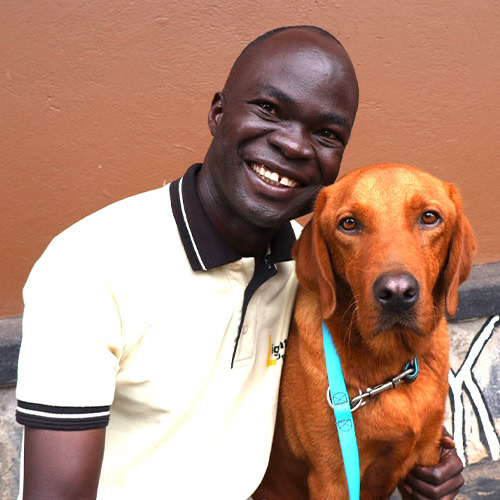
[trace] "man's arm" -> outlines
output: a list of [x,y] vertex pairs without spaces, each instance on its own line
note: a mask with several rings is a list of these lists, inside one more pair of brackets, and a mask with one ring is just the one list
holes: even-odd
[[440,463],[435,467],[430,467],[416,466],[398,486],[400,491],[404,491],[416,500],[438,499],[445,500],[451,500],[457,495],[464,482],[462,474],[463,469],[463,465],[455,450],[455,445],[451,437],[443,426],[443,434],[441,440],[441,446]]
[[55,431],[25,427],[24,459],[24,483],[23,500],[88,500],[96,498],[97,491],[104,450],[105,428],[94,429],[82,431]]

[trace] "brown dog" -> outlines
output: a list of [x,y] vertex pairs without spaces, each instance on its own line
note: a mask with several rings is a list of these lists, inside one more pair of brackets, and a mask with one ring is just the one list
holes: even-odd
[[334,416],[326,398],[328,385],[323,350],[321,322],[326,322],[340,357],[350,398],[357,396],[359,391],[388,381],[400,373],[407,362],[418,354],[420,370],[417,380],[380,393],[353,414],[359,452],[361,479],[361,499],[385,499],[415,464],[434,465],[439,462],[439,447],[448,385],[449,349],[445,310],[454,317],[458,303],[458,287],[469,275],[475,243],[469,223],[463,214],[459,194],[454,187],[418,169],[403,165],[376,165],[353,171],[320,193],[312,220],[305,228],[294,250],[299,286],[282,379],[276,430],[269,466],[263,482],[252,498],[272,500],[339,500],[349,498]]

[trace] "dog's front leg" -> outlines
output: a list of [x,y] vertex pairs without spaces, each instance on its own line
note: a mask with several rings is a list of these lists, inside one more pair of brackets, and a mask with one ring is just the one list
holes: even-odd
[[311,470],[308,476],[309,498],[311,500],[349,500],[349,496],[345,479],[339,481],[318,472],[320,471]]
[[277,419],[272,449],[267,470],[261,483],[252,497],[255,500],[309,500],[307,489],[307,469],[304,461],[297,458],[290,448],[285,435],[285,431],[283,425],[283,416],[279,410]]

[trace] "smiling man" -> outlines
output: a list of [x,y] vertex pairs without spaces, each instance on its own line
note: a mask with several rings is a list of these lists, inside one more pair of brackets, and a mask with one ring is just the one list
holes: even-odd
[[[45,499],[188,499],[208,498],[246,500],[257,487],[266,470],[273,434],[280,376],[296,285],[291,250],[295,237],[289,221],[310,211],[321,187],[335,182],[359,104],[357,81],[351,61],[339,42],[325,31],[312,27],[275,29],[251,43],[238,58],[222,92],[216,93],[208,116],[213,140],[202,165],[192,165],[183,177],[162,188],[118,202],[84,219],[55,238],[33,269],[24,291],[25,308],[18,388],[18,421],[25,426],[24,471],[24,499]],[[438,468],[418,470],[409,479],[417,498],[453,498],[461,484],[461,463],[449,452]]]
[[[228,241],[243,255],[255,255],[264,248],[276,229],[290,220],[309,212],[319,190],[336,180],[343,153],[349,139],[358,104],[358,87],[352,63],[344,50],[336,40],[314,30],[285,30],[252,46],[243,53],[233,67],[223,91],[215,95],[209,115],[209,125],[214,138],[207,155],[197,184],[201,199],[211,219],[220,220],[222,231],[227,226],[225,219],[239,224],[227,233]],[[247,242],[240,241],[242,228],[251,232]],[[261,248],[256,247],[256,236]]]

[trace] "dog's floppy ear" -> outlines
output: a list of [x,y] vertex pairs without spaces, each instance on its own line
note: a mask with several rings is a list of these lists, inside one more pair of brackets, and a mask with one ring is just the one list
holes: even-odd
[[446,309],[449,316],[454,317],[457,311],[458,305],[458,289],[460,284],[467,279],[471,269],[472,263],[472,257],[476,249],[476,242],[469,222],[462,212],[462,205],[459,193],[454,186],[449,184],[450,199],[454,202],[456,209],[456,219],[449,247],[447,264],[445,270],[444,279],[446,294]]
[[336,303],[336,295],[335,284],[331,262],[326,241],[321,233],[319,221],[326,201],[326,197],[322,191],[318,198],[314,212],[313,219],[307,224],[293,250],[293,255],[296,262],[296,273],[300,283],[312,292],[319,296],[323,318],[328,318],[334,311]]

